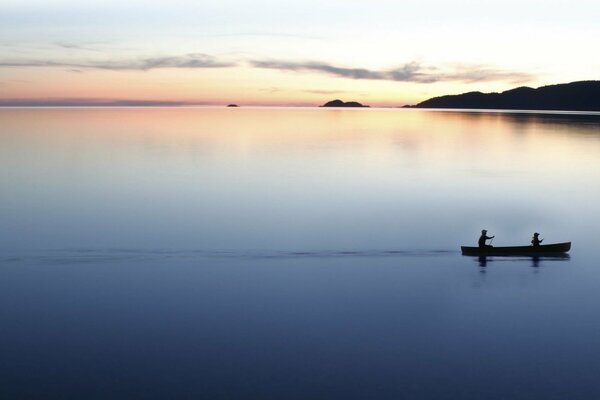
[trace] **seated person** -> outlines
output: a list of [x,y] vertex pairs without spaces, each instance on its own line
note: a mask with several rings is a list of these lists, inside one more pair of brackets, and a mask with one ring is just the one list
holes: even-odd
[[481,231],[481,235],[479,239],[478,244],[480,248],[489,247],[494,247],[486,244],[486,240],[493,239],[495,236],[488,237],[486,234],[487,234],[487,229],[486,231],[485,229]]
[[535,232],[531,241],[532,245],[535,247],[539,246],[543,239],[539,239],[539,233]]

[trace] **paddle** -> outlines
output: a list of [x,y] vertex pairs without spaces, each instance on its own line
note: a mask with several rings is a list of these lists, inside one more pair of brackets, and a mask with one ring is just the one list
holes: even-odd
[[491,247],[494,238],[493,236],[490,241],[490,244],[489,244]]

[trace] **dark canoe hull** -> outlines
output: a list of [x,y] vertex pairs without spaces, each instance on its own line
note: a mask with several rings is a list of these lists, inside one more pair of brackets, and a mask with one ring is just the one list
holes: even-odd
[[567,253],[571,247],[571,242],[564,242],[566,243],[561,243],[542,245],[536,247],[532,246],[493,247],[487,247],[483,248],[475,247],[461,246],[462,254],[465,255],[481,256],[508,255],[521,255],[540,256]]

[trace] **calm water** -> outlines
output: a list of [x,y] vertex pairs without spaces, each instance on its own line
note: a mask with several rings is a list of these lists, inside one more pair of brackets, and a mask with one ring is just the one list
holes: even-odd
[[[598,265],[600,224],[600,115],[396,110],[255,109],[0,109],[0,398],[56,398],[323,399],[588,399],[600,396],[600,269]],[[483,227],[495,236],[494,245],[528,244],[534,230],[549,242],[574,241],[569,259],[489,258],[484,261],[459,255],[460,244],[474,244]]]

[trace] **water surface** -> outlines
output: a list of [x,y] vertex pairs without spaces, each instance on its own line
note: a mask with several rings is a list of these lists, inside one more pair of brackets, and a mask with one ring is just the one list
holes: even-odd
[[[600,115],[462,111],[217,108],[134,109],[0,109],[0,320],[0,396],[8,398],[89,398],[458,399],[590,399],[600,394],[599,372],[600,340],[600,274],[596,267],[600,209]],[[535,230],[548,242],[574,241],[570,258],[476,258],[460,256],[459,245],[474,243],[484,227],[499,245],[527,244]]]

